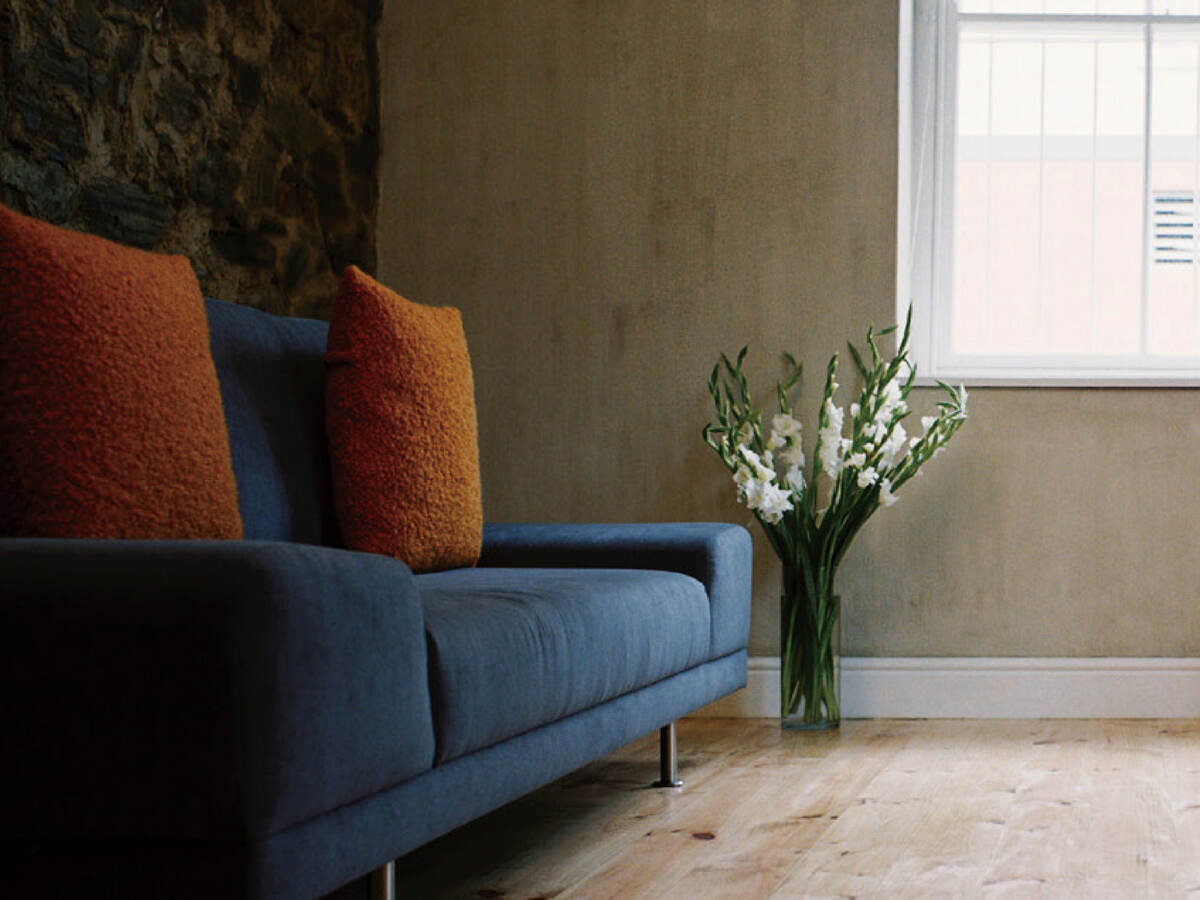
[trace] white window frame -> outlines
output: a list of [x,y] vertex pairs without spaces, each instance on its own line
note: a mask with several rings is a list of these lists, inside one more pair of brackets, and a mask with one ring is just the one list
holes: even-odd
[[[898,115],[898,148],[896,316],[902,323],[911,303],[913,311],[912,354],[918,370],[918,384],[931,384],[938,380],[979,386],[1200,387],[1200,357],[1108,356],[970,356],[953,354],[951,340],[952,317],[953,254],[955,59],[958,44],[953,0],[899,0]],[[1169,23],[1200,25],[1200,16],[1111,17],[1143,23],[1150,34],[1150,24]],[[1146,184],[1142,229],[1148,240],[1152,228],[1151,193]],[[1146,90],[1147,135],[1151,113],[1150,46],[1148,42]],[[1145,292],[1143,288],[1141,321],[1143,347],[1145,342]]]

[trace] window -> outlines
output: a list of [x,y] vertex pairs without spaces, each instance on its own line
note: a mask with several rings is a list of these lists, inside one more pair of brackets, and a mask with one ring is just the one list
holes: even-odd
[[915,305],[914,350],[922,374],[978,384],[1200,385],[1200,261],[1196,194],[1200,186],[1200,0],[901,0],[900,209],[897,306]]

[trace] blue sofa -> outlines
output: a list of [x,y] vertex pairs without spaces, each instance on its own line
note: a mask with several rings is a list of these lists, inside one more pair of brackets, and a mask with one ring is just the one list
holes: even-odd
[[748,531],[723,524],[569,525],[487,525],[478,567],[416,576],[396,559],[338,549],[323,422],[325,324],[209,300],[211,346],[221,385],[245,530],[243,542],[0,539],[3,684],[4,883],[16,896],[163,897],[316,898],[381,869],[402,854],[744,685],[752,561]]

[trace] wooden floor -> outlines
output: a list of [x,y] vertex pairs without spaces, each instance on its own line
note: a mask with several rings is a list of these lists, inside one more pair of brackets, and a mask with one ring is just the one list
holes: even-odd
[[679,723],[682,790],[648,790],[643,785],[657,776],[657,735],[629,746],[398,861],[398,898],[560,898],[975,897],[1200,898],[1200,721],[848,721],[834,734],[781,733],[775,721],[694,719]]

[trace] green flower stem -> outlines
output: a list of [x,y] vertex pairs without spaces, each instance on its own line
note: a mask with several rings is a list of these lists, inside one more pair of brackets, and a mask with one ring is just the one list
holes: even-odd
[[816,580],[791,567],[785,567],[781,617],[781,712],[784,718],[791,718],[801,711],[804,724],[836,723],[841,719],[836,677],[836,659],[832,641],[840,610],[839,598],[832,593],[832,579],[826,570],[818,571]]

